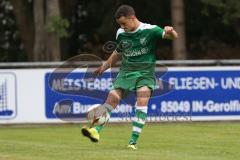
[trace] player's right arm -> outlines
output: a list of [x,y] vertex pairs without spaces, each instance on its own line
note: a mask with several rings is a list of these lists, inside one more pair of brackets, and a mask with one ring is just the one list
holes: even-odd
[[121,59],[121,55],[116,51],[115,50],[107,60],[105,63],[104,63],[99,67],[94,72],[95,75],[99,76],[106,70],[110,68],[112,68],[110,67],[114,65]]
[[157,26],[155,26],[153,30],[154,30],[154,36],[157,38],[161,38],[166,39],[173,40],[178,38],[178,34],[172,26],[165,26],[163,30],[161,27]]
[[165,26],[164,29],[164,33],[165,33],[163,37],[163,38],[171,40],[177,39],[178,38],[178,34],[174,29],[172,26]]

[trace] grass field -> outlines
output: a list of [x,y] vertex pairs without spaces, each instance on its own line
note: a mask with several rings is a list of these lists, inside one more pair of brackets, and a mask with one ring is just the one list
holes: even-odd
[[0,160],[90,160],[94,159],[99,160],[152,160],[220,160],[237,160],[240,156],[239,147],[240,149],[240,122],[225,122],[197,123],[173,123],[147,124],[143,131],[141,138],[139,140],[137,151],[129,150],[126,147],[130,134],[131,128],[130,124],[109,125],[102,131],[101,140],[98,144],[93,144],[87,139],[82,137],[80,133],[80,129],[79,125],[61,125],[39,126],[8,126],[0,127]]

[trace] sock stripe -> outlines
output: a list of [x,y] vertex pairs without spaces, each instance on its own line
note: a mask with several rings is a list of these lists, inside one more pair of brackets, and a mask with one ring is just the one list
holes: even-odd
[[144,125],[137,122],[133,121],[133,126],[135,126],[142,129],[144,126]]
[[139,133],[134,131],[131,133],[135,136],[139,136]]
[[136,117],[145,121],[146,117],[147,117],[147,113],[145,113],[139,110],[136,110]]
[[134,121],[144,125],[146,121],[140,118],[136,117],[132,120]]
[[136,106],[136,110],[143,111],[141,112],[147,113],[148,107],[146,106]]
[[146,120],[147,118],[147,106],[136,106],[136,110],[134,119],[133,120],[132,125],[133,125],[131,138],[129,143],[131,143],[136,144],[140,134],[141,134],[143,128]]
[[133,131],[138,133],[139,135],[141,133],[142,129],[138,127],[134,126],[133,127]]

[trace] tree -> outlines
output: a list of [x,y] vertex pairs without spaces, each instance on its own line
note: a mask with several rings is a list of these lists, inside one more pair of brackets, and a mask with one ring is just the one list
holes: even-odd
[[60,40],[56,32],[56,30],[59,28],[54,27],[54,18],[56,21],[56,19],[60,21],[56,23],[59,23],[61,20],[60,16],[59,1],[57,0],[46,0],[46,22],[48,26],[49,24],[51,28],[52,26],[52,31],[51,29],[47,32],[46,41],[46,54],[47,60],[51,60],[58,61],[61,59],[60,46]]
[[44,0],[36,0],[33,5],[34,9],[34,24],[38,24],[35,27],[35,32],[34,45],[33,56],[33,60],[38,61],[40,61],[46,59],[46,54],[45,56],[46,50],[46,42],[45,44],[46,37],[46,33],[44,27],[45,29],[45,22],[44,5]]
[[17,24],[21,34],[22,41],[24,45],[25,51],[26,49],[27,55],[29,60],[33,60],[33,54],[32,56],[33,50],[33,37],[34,39],[33,14],[31,4],[27,1],[29,0],[11,0],[11,4],[13,5],[13,10],[16,20]]
[[225,25],[233,25],[236,30],[240,36],[240,1],[234,0],[201,0],[205,5],[205,10],[204,8],[203,14],[208,15],[210,15],[209,14],[211,7],[216,8],[219,13],[223,13],[223,15],[222,20]]
[[[62,18],[60,12],[60,7],[59,0],[35,0],[31,1],[27,0],[10,0],[13,6],[16,19],[21,35],[23,42],[25,48],[28,56],[28,61],[60,61],[61,59],[60,38],[67,36],[66,28],[70,25],[67,20]],[[75,7],[72,5],[66,5],[66,7]],[[66,3],[64,0],[62,3]],[[76,2],[75,0],[71,2]]]
[[171,0],[171,7],[172,21],[173,25],[177,32],[178,32],[179,36],[177,40],[173,41],[173,49],[174,59],[186,59],[187,57],[186,44],[185,27],[184,9],[184,1],[182,0]]
[[[240,30],[240,1],[232,0],[203,0],[197,1],[175,0],[163,0],[159,1],[151,0],[146,1],[142,0],[135,1],[123,0],[112,1],[112,0],[58,0],[59,6],[60,16],[55,16],[47,19],[47,5],[54,2],[46,2],[51,0],[0,0],[0,61],[50,61],[54,59],[52,55],[48,52],[53,49],[47,49],[53,45],[47,45],[49,33],[53,33],[62,44],[56,46],[61,46],[61,58],[63,60],[84,52],[93,53],[103,58],[109,56],[102,51],[102,47],[105,42],[115,40],[116,31],[119,26],[114,21],[114,13],[117,7],[121,4],[128,4],[134,7],[138,18],[143,22],[157,25],[161,27],[168,25],[172,22],[179,34],[179,39],[173,43],[173,55],[171,48],[171,41],[158,41],[157,59],[184,59],[187,57],[192,59],[227,58],[239,58]],[[68,23],[65,19],[69,19],[71,27],[67,28]],[[186,29],[187,43],[185,39],[185,25]],[[187,45],[188,55],[186,55],[186,50],[185,43]],[[66,30],[69,36],[66,38]]]

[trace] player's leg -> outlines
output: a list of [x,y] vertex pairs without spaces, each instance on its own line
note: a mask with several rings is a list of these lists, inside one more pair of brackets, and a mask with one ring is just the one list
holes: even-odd
[[137,95],[136,110],[135,117],[132,124],[133,124],[132,132],[130,141],[129,142],[129,148],[136,149],[136,146],[135,146],[139,137],[141,133],[147,118],[147,107],[149,100],[150,99],[152,90],[147,86],[144,86],[137,89]]
[[[123,94],[123,90],[121,89],[115,89],[111,91],[110,91],[108,96],[105,102],[105,103],[98,107],[104,107],[108,112],[111,116],[111,111],[116,108],[116,107],[121,99]],[[82,129],[82,133],[85,137],[89,138],[92,142],[98,142],[99,140],[99,134],[102,129],[103,129],[104,125],[99,125],[91,128],[83,127]]]
[[[102,106],[105,107],[109,114],[110,116],[112,111],[113,110],[115,109],[122,98],[123,94],[123,90],[121,89],[115,89],[111,91],[110,91],[108,96],[105,102]],[[99,125],[94,128],[96,129],[99,134],[100,132],[104,126],[105,125]]]

